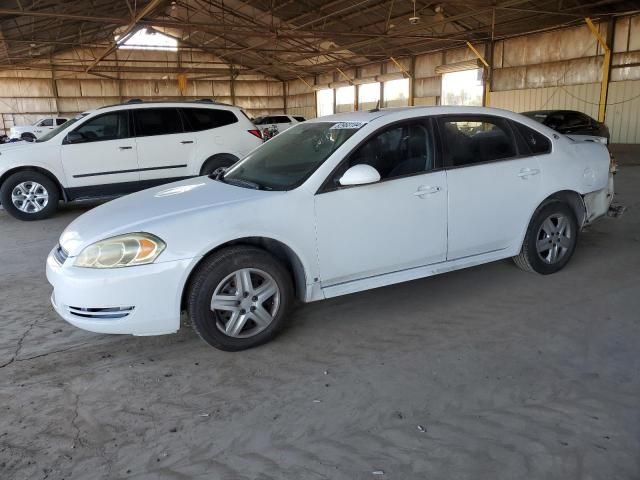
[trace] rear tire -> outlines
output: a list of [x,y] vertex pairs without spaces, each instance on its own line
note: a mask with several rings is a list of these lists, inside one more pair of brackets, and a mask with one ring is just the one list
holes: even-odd
[[230,154],[220,154],[210,158],[206,161],[201,169],[200,175],[216,176],[221,174],[227,169],[235,164],[238,160],[238,158]]
[[204,261],[197,269],[190,284],[187,297],[187,311],[194,329],[203,340],[210,345],[224,351],[239,351],[257,346],[274,338],[284,325],[294,298],[294,294],[291,276],[285,267],[269,253],[261,249],[248,246],[237,246],[224,249]]
[[576,248],[578,233],[578,224],[573,211],[567,204],[559,201],[553,201],[542,206],[534,215],[528,227],[521,251],[518,256],[512,257],[518,267],[525,271],[534,272],[545,275],[554,273],[562,269],[568,263]]
[[21,139],[28,142],[35,142],[37,138],[36,137],[34,134],[27,132],[28,133],[24,133],[21,135]]
[[9,176],[0,187],[0,202],[6,211],[15,218],[28,221],[45,219],[53,215],[57,209],[60,196],[58,185],[44,174],[30,170],[23,170]]

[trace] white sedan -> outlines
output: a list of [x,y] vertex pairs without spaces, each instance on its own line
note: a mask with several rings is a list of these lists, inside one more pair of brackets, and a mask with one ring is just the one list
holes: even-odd
[[310,302],[512,257],[521,268],[547,275],[563,268],[573,255],[580,228],[607,213],[614,193],[609,154],[604,144],[573,141],[522,115],[500,110],[474,107],[426,107],[359,112],[323,117],[297,125],[261,146],[220,177],[205,176],[151,189],[107,203],[79,217],[66,229],[47,261],[47,276],[54,289],[52,301],[57,312],[71,324],[93,332],[145,335],[167,334],[179,330],[181,312],[186,310],[198,334],[209,344],[225,350],[242,350],[270,340],[281,329],[295,300]]

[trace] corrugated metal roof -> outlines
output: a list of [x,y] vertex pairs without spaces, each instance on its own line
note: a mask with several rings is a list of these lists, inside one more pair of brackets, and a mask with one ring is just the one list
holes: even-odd
[[[238,66],[246,73],[262,73],[282,80],[333,71],[385,60],[392,56],[397,58],[464,45],[466,41],[479,43],[538,30],[582,23],[585,16],[599,18],[640,8],[637,1],[611,0],[580,2],[505,0],[499,2],[480,0],[449,0],[440,3],[417,0],[280,0],[141,0],[134,2],[103,0],[74,0],[62,2],[17,3],[13,0],[0,0],[0,66],[24,65],[79,46],[95,48],[95,59],[114,49],[114,31],[151,27],[178,38],[181,50],[216,54],[222,64]],[[93,60],[81,64],[91,71]],[[140,65],[140,72],[151,66]]]

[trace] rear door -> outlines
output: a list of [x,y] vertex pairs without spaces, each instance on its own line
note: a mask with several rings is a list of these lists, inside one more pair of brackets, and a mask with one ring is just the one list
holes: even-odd
[[537,157],[529,153],[508,120],[500,117],[480,115],[441,116],[438,121],[443,156],[447,172],[447,182],[449,194],[448,207],[448,250],[447,259],[451,260],[508,249],[516,246],[539,200],[542,178],[540,165]]
[[132,109],[136,139],[141,180],[153,183],[160,183],[168,179],[185,177],[191,175],[189,167],[192,163],[196,145],[196,135],[192,132],[186,131],[178,108],[170,107],[157,107],[153,108]]

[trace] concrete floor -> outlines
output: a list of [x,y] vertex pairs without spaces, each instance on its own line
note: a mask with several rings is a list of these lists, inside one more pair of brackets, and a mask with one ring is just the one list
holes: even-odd
[[618,201],[630,207],[621,219],[606,218],[583,234],[575,256],[564,272],[547,277],[524,273],[506,261],[300,307],[282,337],[260,348],[232,355],[205,346],[188,327],[176,335],[146,338],[98,335],[79,330],[58,319],[49,305],[50,288],[44,277],[44,258],[65,226],[88,207],[71,207],[47,222],[18,223],[0,210],[0,324],[0,479],[88,478],[331,479],[640,479],[640,188],[640,163],[633,151],[619,154]]

